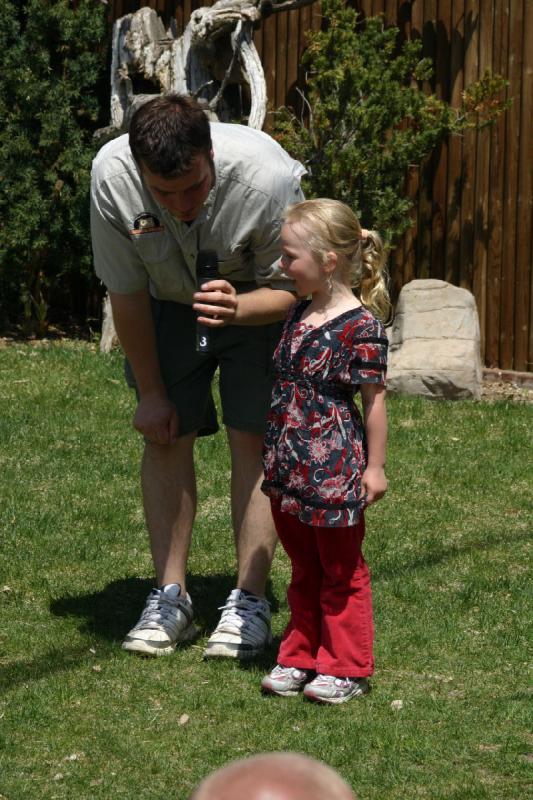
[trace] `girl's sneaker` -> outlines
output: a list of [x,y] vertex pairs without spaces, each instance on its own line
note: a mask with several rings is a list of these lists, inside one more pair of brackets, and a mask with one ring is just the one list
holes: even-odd
[[369,692],[370,689],[367,678],[352,678],[348,677],[344,678],[321,674],[319,674],[310,682],[304,688],[304,696],[310,700],[323,703],[336,704],[344,703],[354,697],[361,696]]
[[276,665],[269,675],[262,680],[261,687],[263,692],[274,694],[281,696],[296,696],[304,687],[310,679],[313,672],[292,667],[284,667],[280,665]]

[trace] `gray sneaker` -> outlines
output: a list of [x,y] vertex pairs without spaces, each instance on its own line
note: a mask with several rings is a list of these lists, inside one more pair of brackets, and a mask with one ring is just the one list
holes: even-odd
[[280,665],[276,665],[269,675],[265,676],[261,683],[261,688],[263,692],[283,696],[295,696],[302,691],[306,683],[310,681],[313,671],[306,670],[302,670],[292,667],[285,667]]
[[190,595],[182,596],[180,584],[168,584],[160,589],[153,589],[147,598],[146,605],[137,624],[133,627],[126,637],[122,645],[123,649],[144,655],[159,656],[173,654],[177,644],[191,641],[197,634],[197,630],[193,623],[193,610]]
[[320,674],[305,686],[303,692],[305,697],[310,700],[322,703],[337,704],[346,702],[354,697],[361,696],[369,692],[370,689],[367,678],[352,678],[348,677],[344,678]]
[[210,637],[203,658],[220,657],[240,658],[244,660],[252,658],[262,652],[267,645],[272,641],[270,626],[270,609],[268,601],[244,590],[236,589],[230,593],[225,605],[221,607],[222,613],[218,626]]

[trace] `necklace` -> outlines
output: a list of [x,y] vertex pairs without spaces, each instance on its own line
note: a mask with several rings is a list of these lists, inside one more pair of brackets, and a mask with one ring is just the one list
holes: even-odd
[[352,293],[348,296],[343,293],[336,299],[333,297],[327,300],[324,304],[313,306],[313,299],[303,315],[303,318],[312,320],[314,316],[323,323],[338,316],[348,310],[357,308],[361,304]]

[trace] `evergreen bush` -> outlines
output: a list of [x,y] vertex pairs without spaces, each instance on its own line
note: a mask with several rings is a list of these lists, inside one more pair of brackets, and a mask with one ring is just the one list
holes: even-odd
[[498,98],[506,84],[502,78],[488,73],[464,92],[462,107],[457,109],[422,90],[422,83],[432,77],[432,61],[421,57],[422,42],[418,41],[401,41],[397,27],[385,28],[382,17],[371,17],[364,21],[342,0],[322,0],[323,30],[308,33],[308,46],[301,61],[307,72],[300,116],[288,108],[278,110],[274,133],[282,145],[310,171],[303,185],[308,196],[330,196],[347,203],[360,218],[365,227],[379,230],[388,244],[392,244],[410,227],[412,202],[406,194],[406,176],[409,166],[420,165],[432,150],[450,134],[459,134],[467,128],[490,123],[507,105]]
[[75,296],[86,296],[92,276],[89,230],[89,180],[91,160],[98,146],[91,136],[107,115],[108,101],[105,96],[108,38],[106,6],[99,0],[28,0],[24,2],[0,0],[0,117],[2,121],[0,139],[0,324],[24,321],[26,332],[43,333],[47,327],[50,303],[70,305]]

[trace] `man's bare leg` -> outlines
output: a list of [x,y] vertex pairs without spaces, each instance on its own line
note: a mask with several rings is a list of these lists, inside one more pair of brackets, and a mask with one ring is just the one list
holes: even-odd
[[179,583],[185,593],[187,562],[196,507],[196,489],[193,450],[196,433],[180,437],[174,445],[146,444],[141,469],[141,477],[145,514],[158,586],[171,583]]
[[[148,597],[139,621],[124,639],[123,648],[129,651],[146,655],[167,655],[173,652],[177,643],[189,641],[196,636],[197,632],[193,622],[193,610],[191,602],[186,593],[186,575],[187,561],[196,507],[196,492],[193,453],[195,434],[179,438],[175,445],[146,444],[141,471],[144,506],[158,586],[166,585],[165,591],[153,590]],[[179,584],[180,588],[167,584]]]
[[269,604],[264,598],[266,583],[277,541],[268,499],[263,494],[260,488],[263,477],[261,456],[263,436],[243,432],[227,428],[232,460],[232,479],[231,483],[232,513],[239,570],[238,574],[237,589],[232,591],[227,599],[219,624],[209,639],[204,657],[228,657],[248,659],[260,654],[271,641]]
[[266,584],[277,542],[277,538],[271,513],[269,500],[260,489],[263,478],[262,454],[263,436],[227,428],[232,464],[231,491],[232,519],[234,531],[238,565],[238,574],[237,587],[245,589],[259,596],[264,596]]

